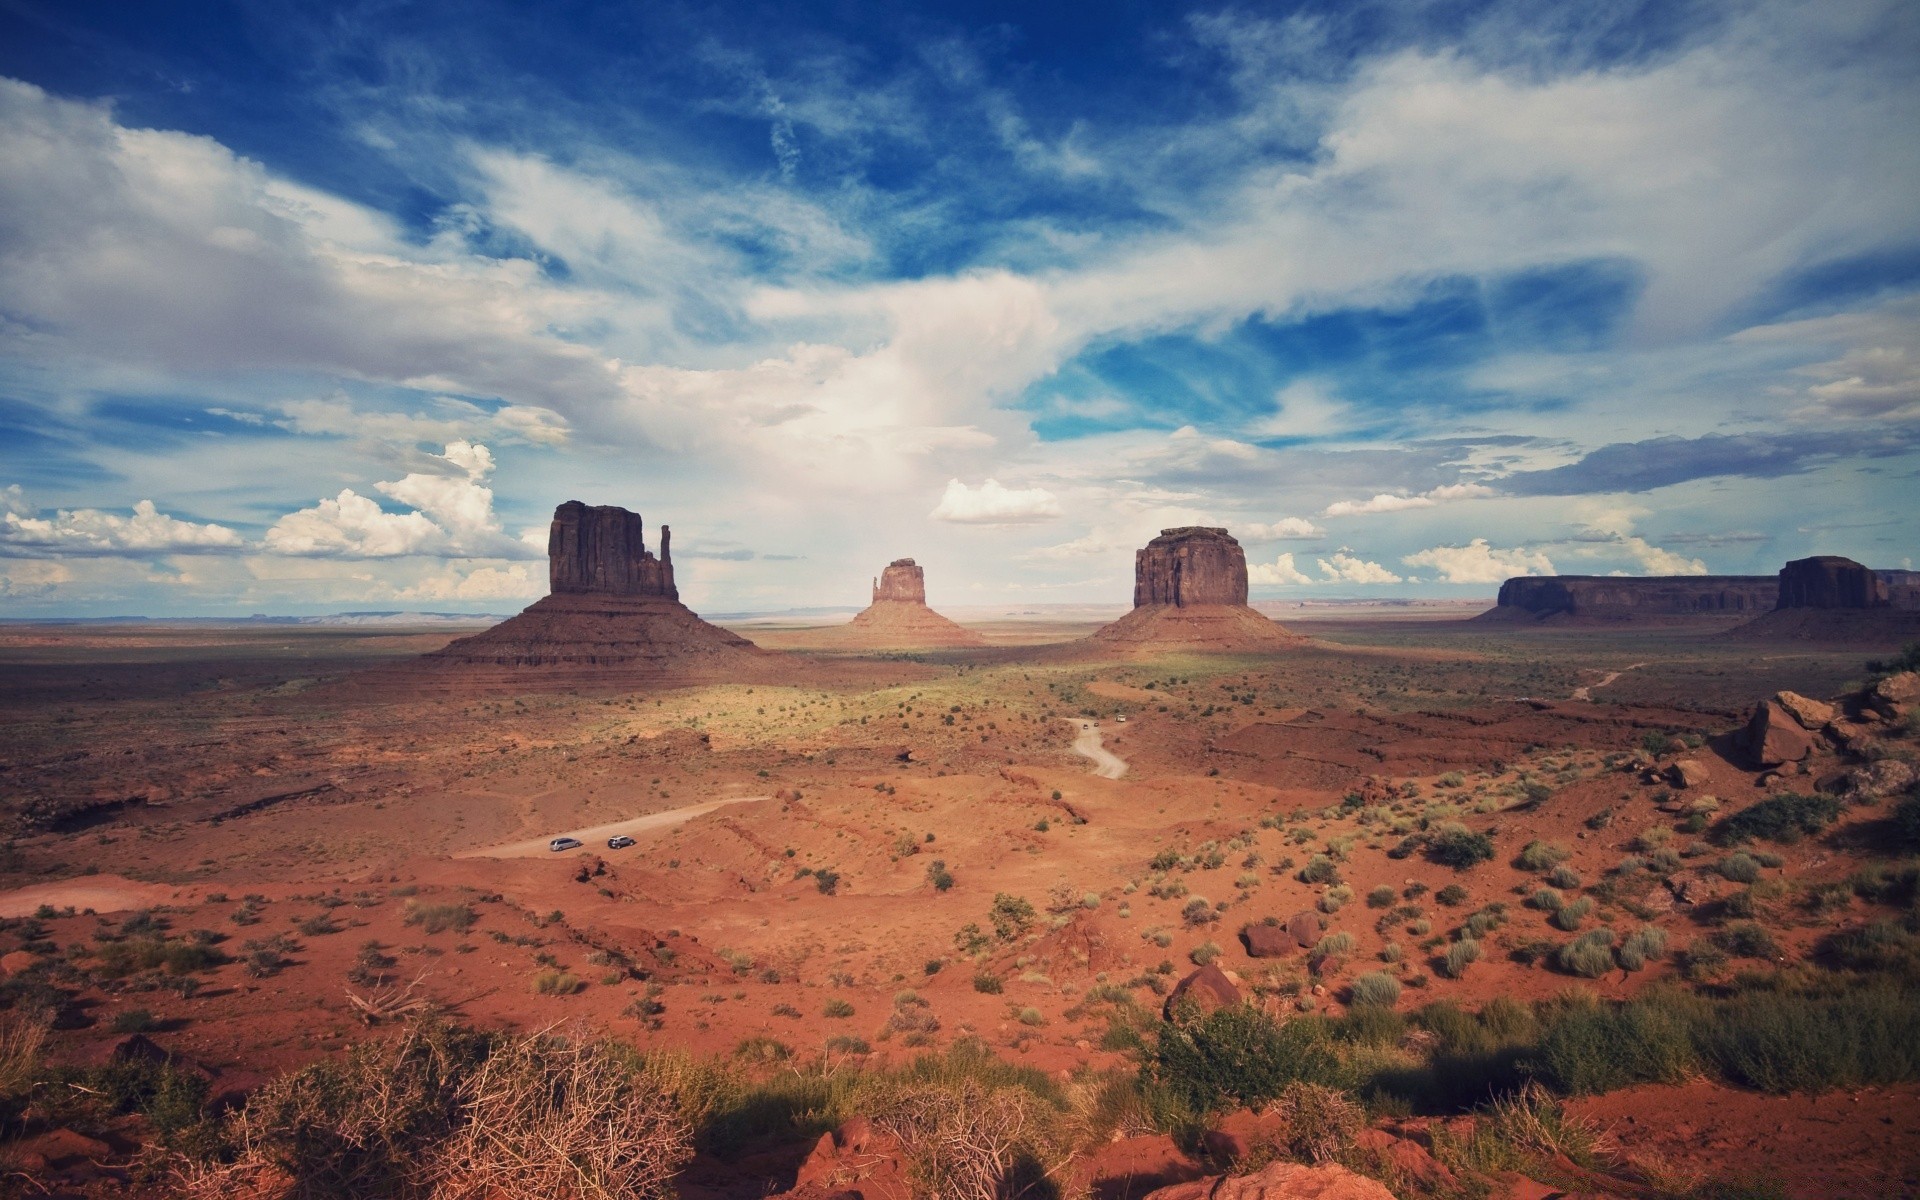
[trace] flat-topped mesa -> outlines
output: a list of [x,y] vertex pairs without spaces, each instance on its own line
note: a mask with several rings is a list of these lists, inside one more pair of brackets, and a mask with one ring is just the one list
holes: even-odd
[[1248,574],[1244,550],[1225,528],[1191,526],[1166,529],[1136,553],[1136,578],[1133,603],[1136,608],[1158,605],[1185,607],[1200,605],[1246,605],[1248,601]]
[[910,557],[891,561],[872,585],[871,603],[889,601],[924,605],[926,601],[923,569]]
[[578,501],[567,501],[556,508],[549,535],[550,585],[551,594],[653,596],[677,600],[670,555],[670,529],[662,525],[659,559],[645,548],[641,515],[616,506],[588,506]]
[[1871,569],[1853,560],[1838,556],[1815,556],[1786,563],[1778,575],[1777,609],[1875,609],[1890,607],[1888,584]]
[[1773,608],[1779,584],[1774,576],[1679,576],[1657,577],[1596,576],[1538,576],[1509,578],[1501,585],[1496,608],[1483,615],[1490,618],[1557,618],[1611,621],[1752,616]]

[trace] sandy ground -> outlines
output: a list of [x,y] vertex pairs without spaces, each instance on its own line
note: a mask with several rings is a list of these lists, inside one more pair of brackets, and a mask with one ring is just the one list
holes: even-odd
[[765,795],[721,798],[621,821],[557,832],[534,838],[456,854],[455,858],[538,858],[553,854],[549,844],[554,837],[570,836],[583,842],[582,852],[604,847],[605,839],[622,834],[635,836],[672,827],[727,806],[770,799]]
[[43,905],[58,909],[71,908],[107,913],[182,902],[188,898],[189,890],[162,884],[137,882],[117,875],[94,875],[45,884],[38,884],[0,893],[0,918],[13,918],[31,915]]
[[1104,747],[1102,735],[1097,722],[1086,720],[1076,721],[1080,731],[1072,747],[1075,752],[1091,760],[1096,764],[1094,772],[1095,777],[1118,780],[1128,771],[1128,764]]

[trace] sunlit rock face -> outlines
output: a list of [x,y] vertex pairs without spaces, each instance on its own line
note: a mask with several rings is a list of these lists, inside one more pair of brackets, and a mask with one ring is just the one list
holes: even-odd
[[641,516],[617,506],[588,506],[576,500],[557,506],[549,532],[550,590],[552,594],[655,596],[677,599],[670,556],[670,529],[662,525],[660,558],[656,558],[645,546]]
[[1781,609],[1809,608],[1820,609],[1868,609],[1889,607],[1888,586],[1875,572],[1854,560],[1837,556],[1817,556],[1788,562],[1779,573],[1777,607]]
[[1154,605],[1194,606],[1201,605],[1246,605],[1248,600],[1248,574],[1244,550],[1225,528],[1195,526],[1166,529],[1136,553],[1136,579],[1133,602],[1136,608]]

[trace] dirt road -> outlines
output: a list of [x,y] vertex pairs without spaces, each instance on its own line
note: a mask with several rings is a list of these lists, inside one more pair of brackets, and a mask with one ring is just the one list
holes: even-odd
[[516,858],[539,857],[551,854],[549,843],[555,837],[570,836],[584,842],[584,848],[605,850],[605,840],[619,834],[638,835],[671,827],[726,806],[770,799],[766,796],[744,796],[716,799],[613,823],[556,832],[518,842],[457,853],[454,858]]
[[1611,672],[1592,685],[1578,687],[1571,693],[1570,700],[1591,702],[1591,691],[1606,687],[1610,685],[1626,672],[1637,669],[1646,665],[1645,663],[1635,663],[1616,671]]
[[1102,778],[1119,780],[1128,770],[1128,764],[1104,747],[1102,736],[1097,722],[1089,720],[1076,720],[1080,733],[1071,747],[1075,752],[1095,762],[1094,776]]

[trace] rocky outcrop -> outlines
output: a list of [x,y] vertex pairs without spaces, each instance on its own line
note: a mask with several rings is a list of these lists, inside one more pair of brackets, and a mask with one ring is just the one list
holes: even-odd
[[1247,605],[1248,577],[1244,551],[1224,528],[1191,526],[1167,529],[1136,553],[1134,607],[1130,613],[1093,634],[1087,643],[1091,648],[1136,653],[1196,652],[1201,653],[1258,652],[1291,648],[1300,639]]
[[912,558],[894,559],[873,583],[871,604],[844,626],[822,633],[819,643],[833,649],[910,650],[985,646],[986,639],[926,606],[924,570]]
[[1777,609],[1868,609],[1889,607],[1887,586],[1872,570],[1853,560],[1837,556],[1816,556],[1786,563],[1778,575]]
[[1208,964],[1197,969],[1181,979],[1171,990],[1165,1003],[1164,1013],[1171,1020],[1185,1008],[1203,1014],[1241,1002],[1240,990],[1218,967]]
[[1610,622],[1654,622],[1760,614],[1775,607],[1779,581],[1771,576],[1621,577],[1599,576],[1512,577],[1502,584],[1495,609],[1481,615],[1486,620],[1542,620]]
[[1244,550],[1225,528],[1191,526],[1166,529],[1136,553],[1135,607],[1165,604],[1180,607],[1203,605],[1246,605],[1248,600],[1248,575]]
[[677,601],[670,555],[670,529],[661,526],[661,557],[657,558],[645,547],[641,515],[613,506],[588,506],[578,501],[569,501],[557,507],[549,531],[550,592],[555,595],[659,596]]
[[924,605],[926,601],[924,571],[911,557],[893,560],[873,583],[871,602],[878,603],[884,601]]
[[1757,704],[1744,731],[1744,747],[1755,764],[1764,767],[1805,760],[1814,748],[1813,734],[1800,724],[1786,708],[1770,699]]
[[1148,1193],[1143,1200],[1395,1200],[1392,1192],[1379,1182],[1333,1163],[1318,1165],[1278,1161],[1248,1175],[1210,1177],[1160,1188]]
[[572,500],[557,507],[548,538],[552,593],[509,620],[419,659],[415,674],[457,688],[637,686],[650,683],[715,682],[737,678],[771,657],[740,636],[705,622],[679,602],[673,579],[668,530],[661,528],[661,555],[657,558],[645,548],[640,516],[618,507],[591,507]]

